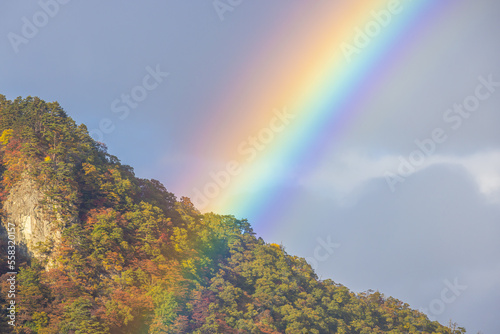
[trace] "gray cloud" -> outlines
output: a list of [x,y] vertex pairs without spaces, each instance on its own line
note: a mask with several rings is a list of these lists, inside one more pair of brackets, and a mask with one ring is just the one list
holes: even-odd
[[[444,112],[474,92],[479,76],[493,75],[500,82],[499,52],[500,1],[481,0],[472,2],[457,2],[462,10],[449,10],[437,31],[428,30],[411,42],[402,62],[393,64],[371,98],[365,102],[360,119],[353,119],[341,140],[321,144],[329,147],[316,168],[307,174],[296,175],[294,166],[280,166],[275,177],[280,180],[277,189],[261,189],[286,195],[268,204],[273,208],[263,217],[249,217],[264,240],[283,243],[290,253],[311,257],[319,236],[331,235],[333,241],[341,245],[326,261],[318,263],[318,272],[324,278],[329,277],[357,291],[376,289],[410,303],[413,308],[424,308],[441,295],[445,280],[457,279],[469,287],[436,318],[444,323],[451,317],[474,332],[496,333],[500,325],[494,311],[499,309],[498,244],[500,208],[497,202],[500,142],[498,127],[500,123],[500,90],[488,99],[455,131],[443,119]],[[254,71],[253,84],[259,86],[270,78],[259,68],[247,68],[260,44],[281,27],[288,1],[246,1],[221,22],[211,2],[153,1],[129,2],[88,0],[84,2],[69,1],[16,55],[7,37],[9,32],[20,32],[23,16],[31,17],[39,9],[38,0],[20,2],[3,2],[0,6],[0,92],[10,98],[30,95],[39,96],[48,101],[58,100],[76,121],[86,123],[90,129],[98,127],[101,119],[108,118],[115,122],[116,129],[104,138],[112,153],[136,168],[137,176],[160,179],[170,189],[182,196],[186,189],[169,187],[190,165],[212,167],[211,156],[225,148],[209,147],[202,157],[193,150],[193,136],[208,139],[214,133],[224,140],[224,129],[239,126],[239,120],[251,117],[241,108],[234,110],[214,110],[218,98],[227,94],[228,87],[238,85],[244,98],[246,83],[230,79],[243,69]],[[111,110],[112,101],[141,82],[145,67],[157,64],[171,73],[171,79],[154,91],[122,122]],[[427,138],[439,126],[449,136],[423,164],[391,193],[383,176],[386,171],[397,171],[400,156],[407,158],[416,148],[414,140]],[[274,45],[264,59],[272,64],[281,65],[280,45]],[[323,5],[318,1],[315,6],[308,5],[308,16]],[[296,15],[296,32],[301,30],[300,15]],[[217,116],[221,120],[209,128],[210,121]]]

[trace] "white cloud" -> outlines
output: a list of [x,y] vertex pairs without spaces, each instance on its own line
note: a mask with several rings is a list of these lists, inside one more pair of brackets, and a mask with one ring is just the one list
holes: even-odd
[[[355,152],[351,152],[336,157],[326,166],[317,170],[314,174],[302,178],[299,182],[302,186],[329,193],[340,204],[347,204],[352,203],[363,188],[367,181],[385,177],[386,171],[396,174],[401,163],[400,156],[390,155],[383,156],[376,159],[365,156]],[[412,177],[412,175],[432,166],[449,164],[462,166],[475,181],[479,191],[487,200],[500,203],[500,151],[489,151],[461,157],[445,155],[434,155],[427,157],[423,163],[412,171],[405,177]],[[398,187],[405,186],[402,182]]]
[[477,154],[464,158],[460,162],[469,172],[475,179],[479,187],[481,193],[489,197],[498,197],[500,189],[500,152],[492,152],[484,154]]

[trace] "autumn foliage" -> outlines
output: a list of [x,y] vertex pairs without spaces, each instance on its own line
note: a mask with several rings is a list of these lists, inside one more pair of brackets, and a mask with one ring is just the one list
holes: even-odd
[[[305,259],[287,254],[282,245],[268,244],[256,237],[247,221],[211,213],[201,214],[186,197],[178,199],[158,181],[136,178],[133,170],[108,153],[105,146],[91,139],[84,125],[77,125],[56,102],[50,103],[31,97],[9,101],[0,95],[0,201],[4,201],[9,192],[21,178],[32,178],[44,193],[46,203],[60,223],[62,237],[58,245],[44,249],[45,257],[24,259],[19,268],[16,327],[8,326],[4,311],[0,319],[0,332],[49,334],[74,333],[131,333],[352,333],[361,334],[384,333],[462,333],[462,329],[452,331],[399,301],[376,292],[356,294],[331,280],[320,281]],[[5,310],[7,285],[5,279],[6,267],[0,267],[0,303]],[[1,241],[4,249],[6,244],[4,236]]]

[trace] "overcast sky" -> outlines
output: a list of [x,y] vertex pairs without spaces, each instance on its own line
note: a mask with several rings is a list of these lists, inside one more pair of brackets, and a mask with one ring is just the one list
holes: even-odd
[[[445,324],[451,318],[472,333],[496,334],[500,329],[500,185],[500,2],[493,0],[461,1],[442,9],[416,33],[402,37],[411,42],[401,53],[385,55],[396,58],[351,123],[336,140],[322,142],[320,147],[310,147],[308,152],[319,152],[311,166],[271,166],[260,160],[261,168],[275,170],[278,183],[268,190],[278,194],[263,216],[233,208],[238,218],[248,218],[265,241],[283,243],[288,253],[308,258],[322,278],[330,278],[358,292],[373,289],[400,299]],[[265,0],[221,1],[229,10],[216,9],[211,1],[62,1],[34,1],[3,1],[0,5],[0,93],[11,99],[30,95],[57,102],[79,123],[86,123],[94,138],[107,144],[109,152],[134,168],[138,177],[158,179],[177,195],[192,196],[192,186],[178,180],[204,178],[218,162],[231,158],[224,153],[251,133],[234,136],[251,116],[249,109],[221,102],[253,96],[270,82],[286,86],[288,77],[274,77],[269,68],[279,68],[284,61],[300,66],[302,32],[309,32],[316,16],[340,19],[354,2]],[[269,36],[286,36],[281,44]],[[122,96],[133,94],[138,99],[126,101]],[[248,189],[236,189],[244,196]],[[466,104],[460,111],[454,105]]]

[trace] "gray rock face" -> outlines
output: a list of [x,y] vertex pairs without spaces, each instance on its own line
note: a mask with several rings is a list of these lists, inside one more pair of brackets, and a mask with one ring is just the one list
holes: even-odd
[[45,210],[42,204],[44,197],[43,193],[34,181],[27,178],[25,178],[11,189],[4,203],[3,208],[5,219],[2,223],[7,228],[9,222],[16,225],[16,243],[20,252],[31,257],[44,258],[48,255],[42,252],[41,243],[45,246],[44,248],[50,252],[61,240],[61,230],[57,221]]

